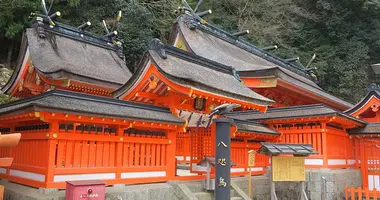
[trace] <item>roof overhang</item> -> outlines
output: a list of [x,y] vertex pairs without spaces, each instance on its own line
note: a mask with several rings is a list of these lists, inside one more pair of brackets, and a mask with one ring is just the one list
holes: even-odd
[[[172,114],[168,109],[155,106],[146,105],[129,102],[103,97],[63,91],[55,90],[42,94],[26,98],[9,103],[0,106],[0,123],[14,123],[15,121],[24,119],[31,120],[52,121],[57,120],[85,121],[95,123],[121,124],[127,126],[131,123],[136,124],[146,124],[146,126],[166,128],[168,123],[173,128],[183,126],[185,122]],[[126,108],[125,112],[120,111]]]
[[242,120],[234,119],[234,121],[233,125],[235,125],[237,129],[237,132],[245,133],[258,134],[262,134],[275,136],[279,136],[280,134],[280,133],[273,129],[271,129],[267,127],[263,124],[257,122]]
[[366,96],[362,99],[354,106],[343,112],[353,116],[358,116],[365,111],[370,108],[373,104],[378,104],[380,107],[380,93],[377,91],[373,90],[369,92],[368,92]]
[[356,135],[375,135],[380,136],[380,123],[368,123],[366,126],[349,130],[349,134]]
[[[255,93],[259,98],[257,99],[248,96],[244,93],[245,96],[239,94],[241,93],[233,92],[229,87],[227,91],[208,85],[203,82],[198,80],[196,74],[192,77],[186,77],[188,76],[192,76],[193,74],[181,76],[171,74],[171,69],[164,68],[158,63],[165,64],[164,60],[169,59],[156,55],[155,51],[148,51],[145,55],[137,71],[131,79],[123,86],[114,92],[114,97],[126,100],[130,100],[141,92],[144,93],[141,89],[145,87],[152,79],[162,81],[168,89],[179,93],[191,98],[203,98],[222,103],[235,103],[240,104],[243,108],[254,109],[264,112],[273,101]],[[186,55],[189,54],[172,47],[167,47],[168,55],[172,56],[174,60],[182,62],[190,63],[203,70],[202,67],[210,71],[211,69],[216,73],[225,73],[223,76],[231,76],[229,79],[236,85],[236,83],[240,84],[248,93],[254,93],[254,92],[247,88],[235,78],[230,78],[233,76],[231,70],[231,68],[226,66],[218,66],[219,64],[194,55]],[[220,68],[221,72],[212,68]],[[208,76],[217,76],[211,74]],[[182,69],[174,69],[178,71]],[[201,72],[193,72],[198,74]],[[229,73],[231,73],[230,75],[225,75]]]
[[344,125],[345,128],[351,128],[362,127],[368,123],[357,118],[344,113],[333,109],[325,105],[321,104],[315,104],[317,105],[299,106],[292,106],[284,108],[280,108],[268,109],[266,113],[260,114],[256,112],[252,111],[240,112],[235,112],[228,115],[228,117],[241,119],[246,120],[253,120],[262,122],[265,124],[275,124],[298,123],[303,123],[322,122],[340,124]]
[[[353,106],[353,105],[324,91],[318,87],[311,86],[311,85],[295,78],[294,79],[293,73],[278,67],[269,69],[250,71],[240,71],[239,74],[244,82],[249,84],[251,80],[257,79],[263,77],[263,82],[261,87],[272,87],[281,86],[296,93],[306,96],[320,103],[324,103],[341,110],[345,110]],[[251,87],[250,84],[246,86]],[[256,86],[251,88],[257,88]],[[274,77],[276,78],[274,81]]]

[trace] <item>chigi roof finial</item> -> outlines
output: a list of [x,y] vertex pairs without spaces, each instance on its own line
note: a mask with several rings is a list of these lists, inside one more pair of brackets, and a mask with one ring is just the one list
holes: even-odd
[[196,19],[201,23],[204,24],[207,22],[201,18],[212,13],[212,11],[211,10],[207,10],[202,12],[197,12],[199,8],[203,2],[203,0],[199,0],[197,4],[194,9],[188,4],[186,0],[183,0],[183,5],[182,7],[178,7],[178,9],[174,11],[175,14],[179,14],[183,12],[188,13],[189,13]]
[[165,59],[167,58],[167,54],[165,49],[165,45],[157,38],[154,38],[151,43],[150,45],[150,49],[155,50],[161,58]]

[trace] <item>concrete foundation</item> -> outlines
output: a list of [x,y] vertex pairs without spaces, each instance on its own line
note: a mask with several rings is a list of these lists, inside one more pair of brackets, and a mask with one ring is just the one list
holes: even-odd
[[[149,200],[153,199],[158,200],[180,200],[175,195],[173,187],[166,183],[159,183],[155,184],[130,185],[123,187],[106,187],[106,200]],[[4,184],[5,190],[4,200],[65,200],[65,190],[59,190],[52,194],[47,194],[49,193],[42,194],[39,189],[29,187],[13,183]]]
[[[106,187],[106,200],[200,200],[213,200],[213,192],[204,191],[201,183],[202,181],[171,181],[166,183],[131,185],[118,185],[114,187]],[[310,169],[306,171],[306,193],[310,200],[340,200],[345,198],[344,187],[346,185],[350,187],[357,187],[361,186],[361,174],[360,170],[354,169],[338,169],[334,170],[326,169]],[[50,192],[54,190],[42,190],[4,181],[1,181],[5,187],[5,200],[64,200],[65,190],[55,190],[53,194]],[[262,176],[252,176],[252,187],[253,195],[250,196],[254,200],[270,200],[270,168],[267,174]],[[276,193],[279,200],[294,200],[298,198],[300,190],[300,183],[296,182],[276,182]],[[235,184],[236,188],[231,188],[231,193],[235,196],[231,199],[246,199],[242,192],[248,193],[248,177],[235,177],[230,181]]]
[[[252,189],[253,195],[249,196],[253,199],[256,200],[269,200],[270,198],[270,178],[267,176],[252,176]],[[233,182],[238,185],[240,189],[241,189],[246,193],[248,193],[248,176],[244,177],[241,177],[235,178],[234,177]]]
[[[361,175],[361,171],[357,169],[306,169],[306,193],[310,200],[336,200],[345,199],[345,194],[344,189],[345,185],[352,187],[360,187],[362,183]],[[301,183],[297,182],[276,182],[276,193],[279,200],[293,200],[299,197],[300,191]],[[253,195],[253,199],[262,199],[262,195],[267,199],[271,199],[263,194],[259,194],[265,191],[270,192],[270,169],[268,169],[268,173],[264,176],[268,178],[268,183],[265,187],[259,184],[253,187],[253,192],[259,188],[258,194]]]
[[324,200],[324,196],[328,200],[345,199],[345,194],[344,189],[346,185],[350,187],[360,187],[362,184],[361,171],[357,169],[337,169],[333,170],[327,169],[322,169],[318,170],[307,170],[307,183],[306,187],[308,196],[313,200]]

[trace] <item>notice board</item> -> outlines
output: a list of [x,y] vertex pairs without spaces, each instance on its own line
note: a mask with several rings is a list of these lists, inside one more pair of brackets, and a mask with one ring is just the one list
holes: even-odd
[[272,156],[272,180],[275,181],[305,181],[305,158],[303,157],[288,157],[276,156]]
[[252,151],[248,152],[248,167],[254,167],[255,165],[255,153],[252,149]]

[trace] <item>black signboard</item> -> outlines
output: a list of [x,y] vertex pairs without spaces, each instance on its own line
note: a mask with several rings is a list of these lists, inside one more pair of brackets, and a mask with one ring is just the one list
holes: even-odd
[[216,155],[215,160],[216,164],[215,187],[215,199],[220,200],[230,200],[230,171],[231,167],[230,156],[230,133],[231,125],[234,120],[226,118],[222,118],[220,119],[215,119],[214,121],[216,124],[216,146],[215,144],[216,151]]

